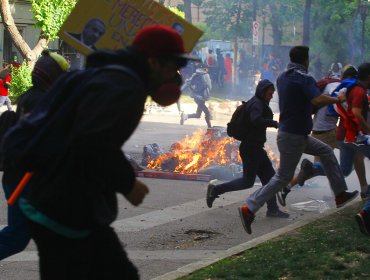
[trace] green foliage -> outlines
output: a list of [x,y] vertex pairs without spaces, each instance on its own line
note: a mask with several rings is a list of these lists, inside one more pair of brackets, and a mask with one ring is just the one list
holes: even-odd
[[[361,55],[361,22],[360,17],[357,13],[358,0],[339,1],[333,0],[318,0],[313,2],[311,19],[312,23],[310,44],[311,52],[314,56],[320,55],[320,59],[324,65],[324,69],[328,69],[331,63],[339,61],[344,65],[350,63],[357,65],[361,62],[360,53]],[[368,46],[370,45],[370,24],[368,15],[365,31],[367,32],[365,35],[365,60],[369,58]]]
[[252,5],[251,1],[245,0],[211,0],[203,2],[202,6],[205,10],[204,13],[206,16],[206,22],[211,32],[216,32],[221,34],[223,40],[232,40],[236,37],[247,39],[251,39],[252,13]]
[[168,7],[168,9],[169,9],[174,13],[180,17],[184,19],[185,17],[185,13],[176,7],[170,7],[172,6]]
[[11,77],[12,75],[11,86],[9,92],[9,94],[10,98],[13,102],[17,100],[17,98],[32,86],[31,74],[32,70],[31,69],[27,63],[23,63],[20,67],[16,68],[12,66],[12,72]]
[[224,38],[223,34],[221,30],[214,30],[214,31],[204,22],[201,22],[193,24],[205,33],[203,35],[201,38],[201,41],[206,41],[212,39],[217,39],[221,40]]
[[32,0],[32,12],[36,21],[35,27],[41,28],[43,37],[44,35],[50,40],[56,39],[58,31],[64,22],[66,18],[70,13],[72,9],[76,4],[78,0]]

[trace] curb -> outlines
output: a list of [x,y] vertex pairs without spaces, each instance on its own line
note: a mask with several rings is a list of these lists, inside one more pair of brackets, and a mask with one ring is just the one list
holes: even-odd
[[283,234],[304,226],[314,221],[324,218],[341,210],[356,203],[362,200],[358,197],[347,204],[343,207],[339,208],[330,209],[313,217],[311,217],[301,220],[289,225],[269,233],[253,239],[249,241],[230,248],[221,253],[216,254],[212,256],[196,262],[181,267],[176,270],[157,277],[150,279],[153,280],[174,280],[181,277],[191,274],[195,271],[208,266],[216,262],[221,260],[241,253],[256,246],[269,240],[277,237]]

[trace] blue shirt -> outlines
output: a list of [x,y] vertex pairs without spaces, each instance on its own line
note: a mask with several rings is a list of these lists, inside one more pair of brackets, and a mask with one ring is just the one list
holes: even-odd
[[279,130],[289,133],[297,134],[306,136],[310,134],[313,125],[311,116],[312,112],[312,107],[311,100],[321,94],[318,87],[316,86],[316,82],[313,77],[301,71],[293,70],[287,70],[280,75],[277,80],[277,89],[279,97],[279,107],[280,111]]

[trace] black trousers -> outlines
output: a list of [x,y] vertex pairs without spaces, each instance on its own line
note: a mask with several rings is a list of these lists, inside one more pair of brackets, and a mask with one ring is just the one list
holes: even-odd
[[[270,179],[275,175],[275,171],[269,158],[266,152],[262,146],[251,145],[244,142],[242,142],[239,147],[239,151],[243,164],[243,177],[222,184],[216,185],[215,189],[217,194],[222,194],[228,192],[237,191],[253,187],[255,182],[256,176],[258,176],[263,186],[268,183]],[[267,208],[273,211],[279,208],[276,201],[276,196],[267,201]]]
[[80,239],[75,239],[67,238],[55,233],[36,223],[30,222],[30,228],[32,237],[36,243],[38,249],[41,280],[97,280],[126,279],[134,280],[139,279],[138,271],[128,258],[116,234],[112,228],[108,226],[100,228],[96,230],[86,238]]

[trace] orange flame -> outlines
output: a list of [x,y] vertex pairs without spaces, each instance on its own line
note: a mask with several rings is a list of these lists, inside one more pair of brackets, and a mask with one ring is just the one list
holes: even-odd
[[[214,133],[199,129],[190,136],[186,135],[186,137],[178,142],[172,145],[169,151],[161,155],[157,159],[151,160],[149,157],[147,168],[155,170],[165,171],[169,169],[173,172],[183,174],[195,174],[204,169],[213,165],[228,166],[233,163],[242,165],[239,153],[239,142],[227,136],[215,136]],[[266,146],[266,150],[269,156],[275,163],[275,165],[278,164],[278,160],[275,156],[270,148]]]
[[182,174],[189,173],[197,173],[207,167],[214,165],[228,166],[232,163],[236,163],[241,164],[241,160],[239,156],[237,143],[234,139],[227,137],[214,137],[213,133],[209,133],[199,128],[190,138],[188,135],[177,143],[173,144],[170,151],[160,156],[154,160],[149,159],[147,169],[164,170],[167,163],[176,163],[176,167],[173,170],[173,172]]

